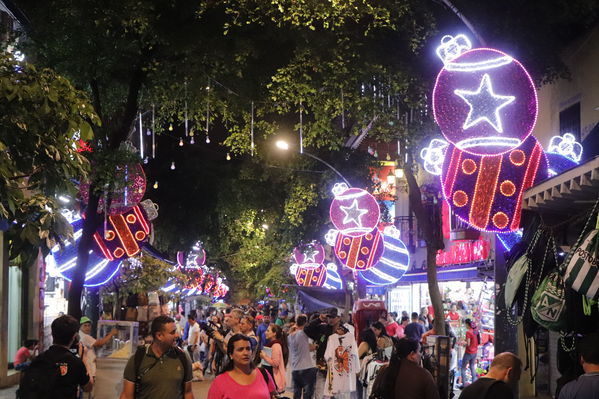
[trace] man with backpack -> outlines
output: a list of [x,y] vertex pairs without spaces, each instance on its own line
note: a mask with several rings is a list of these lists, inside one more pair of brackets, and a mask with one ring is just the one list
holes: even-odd
[[52,322],[51,329],[53,340],[53,344],[49,349],[38,356],[31,364],[22,377],[17,397],[21,399],[77,399],[79,386],[86,392],[90,392],[94,386],[87,372],[86,367],[81,359],[76,356],[69,350],[78,337],[79,323],[73,316],[65,315],[56,319]]
[[151,332],[153,339],[152,345],[138,347],[136,353],[129,359],[124,372],[123,389],[119,399],[151,399],[158,398],[181,399],[193,399],[192,386],[191,382],[193,378],[191,361],[188,355],[176,346],[178,336],[175,321],[167,316],[159,316],[152,321]]

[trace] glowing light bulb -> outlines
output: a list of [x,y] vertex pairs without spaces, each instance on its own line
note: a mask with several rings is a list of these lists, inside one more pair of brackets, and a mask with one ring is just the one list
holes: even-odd
[[147,137],[148,136],[151,136],[152,134],[152,132],[149,128],[146,132]]
[[230,161],[231,159],[231,157],[229,153],[227,153],[226,157],[227,161]]
[[210,139],[209,136],[207,136],[205,141],[208,145],[210,143]]
[[376,149],[373,155],[375,158],[378,158],[378,152]]
[[182,147],[184,144],[184,142],[182,138],[181,138],[179,142],[179,146]]
[[390,155],[391,154],[387,153],[386,158],[387,161],[390,161],[391,159]]
[[189,136],[192,137],[194,136],[194,132],[192,128],[189,132]]
[[176,168],[174,160],[171,164],[170,168],[171,170],[175,170]]
[[190,143],[191,144],[195,144],[194,138],[192,137],[191,136]]
[[173,123],[169,124],[168,130],[171,131],[173,131],[173,127],[172,124]]
[[159,183],[158,185],[158,181],[155,181],[154,185],[153,186],[154,189],[158,189]]
[[149,161],[148,157],[145,157],[143,162],[145,163],[143,164],[147,164]]

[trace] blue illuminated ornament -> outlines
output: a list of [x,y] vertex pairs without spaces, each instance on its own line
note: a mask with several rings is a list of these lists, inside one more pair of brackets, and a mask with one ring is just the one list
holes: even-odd
[[575,136],[570,133],[566,133],[562,136],[553,136],[550,141],[546,154],[549,165],[549,177],[554,176],[562,173],[578,165],[582,156],[583,148],[581,144],[577,142]]
[[508,252],[522,239],[523,233],[522,229],[520,229],[515,231],[511,232],[497,234],[497,237],[505,249]]
[[372,268],[365,271],[360,271],[359,276],[369,283],[377,285],[386,285],[393,284],[400,280],[401,278],[408,269],[410,262],[409,252],[406,246],[400,239],[400,232],[393,226],[387,226],[384,231],[383,238],[385,251],[382,258]]
[[[82,234],[83,220],[79,215],[73,215],[69,214],[65,215],[72,225],[75,243],[67,242],[61,250],[59,244],[53,248],[45,260],[50,274],[55,271],[66,280],[71,281],[77,262],[77,248]],[[90,250],[89,255],[88,265],[84,282],[84,287],[95,287],[100,286],[110,281],[117,273],[121,265],[121,260],[110,261],[103,257],[96,255],[95,252]]]
[[343,285],[342,279],[337,271],[337,266],[333,263],[328,263],[326,267],[327,267],[327,276],[325,281],[323,285],[324,288],[331,289],[335,290],[342,289]]

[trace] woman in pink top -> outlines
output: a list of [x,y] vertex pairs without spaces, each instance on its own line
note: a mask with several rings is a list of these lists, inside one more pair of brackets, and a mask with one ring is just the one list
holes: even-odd
[[[265,346],[272,349],[272,354],[270,355],[263,350],[260,354],[261,358],[272,367],[272,373],[279,393],[284,392],[286,387],[286,373],[285,366],[288,355],[287,341],[281,328],[281,327],[275,324],[270,324],[265,333],[268,342]],[[265,368],[269,368],[267,365]]]
[[249,338],[242,334],[236,334],[229,339],[227,347],[227,353],[231,360],[223,373],[216,377],[212,383],[208,392],[208,399],[271,399],[276,393],[276,388],[272,379],[268,373],[255,369],[252,360],[252,352]]

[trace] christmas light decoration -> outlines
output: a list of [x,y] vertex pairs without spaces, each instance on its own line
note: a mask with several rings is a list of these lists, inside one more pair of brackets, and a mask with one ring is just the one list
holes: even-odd
[[420,156],[423,161],[424,169],[429,173],[435,175],[441,175],[445,154],[448,144],[446,141],[438,139],[434,139],[429,143],[428,147],[421,149]]
[[529,136],[523,144],[511,152],[500,155],[479,156],[462,151],[451,144],[448,148],[441,179],[444,196],[452,206],[454,214],[475,228],[486,231],[501,232],[514,231],[520,227],[521,201],[524,191],[539,181],[547,177],[547,161],[542,148],[533,136]]
[[325,257],[325,250],[323,246],[316,241],[314,241],[309,243],[300,245],[294,248],[292,255],[295,263],[302,267],[307,268],[316,268],[320,266],[324,261]]
[[384,250],[383,238],[377,227],[363,236],[355,237],[348,236],[341,234],[337,235],[334,249],[337,257],[345,266],[358,271],[367,270],[374,266],[383,256]]
[[326,266],[327,272],[327,276],[325,281],[323,285],[324,288],[335,290],[342,289],[343,287],[343,282],[337,270],[337,266],[333,263],[328,263]]
[[143,209],[136,205],[132,210],[120,215],[112,215],[108,216],[108,223],[102,226],[94,233],[93,237],[96,244],[94,251],[111,261],[134,256],[141,252],[140,243],[147,239],[150,232],[150,225]]
[[175,162],[173,160],[170,167],[171,170],[175,170],[176,168]]
[[466,51],[453,58],[456,52],[460,52],[462,47],[454,46],[452,51],[446,50],[449,58],[444,59],[445,65],[438,75],[433,92],[433,110],[435,119],[446,139],[460,150],[479,155],[499,155],[514,149],[524,142],[534,128],[538,111],[536,91],[534,84],[528,73],[519,62],[503,52],[493,49],[479,48]]
[[471,49],[472,47],[470,40],[465,34],[459,34],[454,37],[450,35],[446,35],[441,38],[441,44],[436,48],[436,53],[439,57],[445,64],[449,63],[463,53]]
[[581,144],[577,142],[575,136],[570,133],[566,133],[562,136],[554,136],[551,138],[549,146],[546,152],[549,164],[549,175],[552,176],[559,174],[578,165],[582,156],[583,148]]
[[[103,194],[100,199],[98,205],[98,213],[103,212],[106,204],[106,199],[110,198],[110,205],[108,211],[108,215],[115,215],[124,213],[130,210],[139,203],[145,194],[146,188],[146,177],[143,168],[140,164],[131,164],[129,165],[120,165],[116,167],[114,177],[115,181],[119,181],[118,188]],[[89,189],[90,185],[87,181],[80,184],[80,193],[84,203],[89,202]]]
[[331,204],[330,211],[330,217],[332,222],[339,231],[343,234],[352,237],[358,237],[366,234],[372,230],[378,223],[380,215],[380,208],[375,198],[365,190],[357,188],[350,188],[344,183],[338,183],[333,187],[333,192],[335,196]]
[[[56,272],[66,280],[71,281],[77,262],[77,251],[79,242],[82,235],[83,223],[83,219],[78,215],[70,213],[65,214],[73,229],[75,243],[66,242],[62,249],[58,244],[51,250],[49,255],[45,259],[49,273]],[[120,268],[121,264],[121,260],[111,261],[95,254],[94,251],[90,251],[87,269],[84,282],[84,287],[95,287],[100,286],[108,282],[116,275]]]
[[368,270],[359,272],[358,276],[370,283],[376,285],[386,285],[393,284],[400,280],[407,270],[410,264],[410,259],[409,252],[406,246],[400,239],[400,232],[393,226],[389,226],[385,228],[383,236],[384,246],[384,254],[378,262],[373,267]]
[[522,239],[523,233],[522,228],[512,232],[497,234],[497,237],[505,249],[508,253],[513,247],[516,244]]
[[327,271],[325,265],[320,265],[319,267],[310,269],[301,267],[297,268],[295,276],[297,284],[301,286],[312,287],[319,287],[323,285],[326,279],[327,275]]

